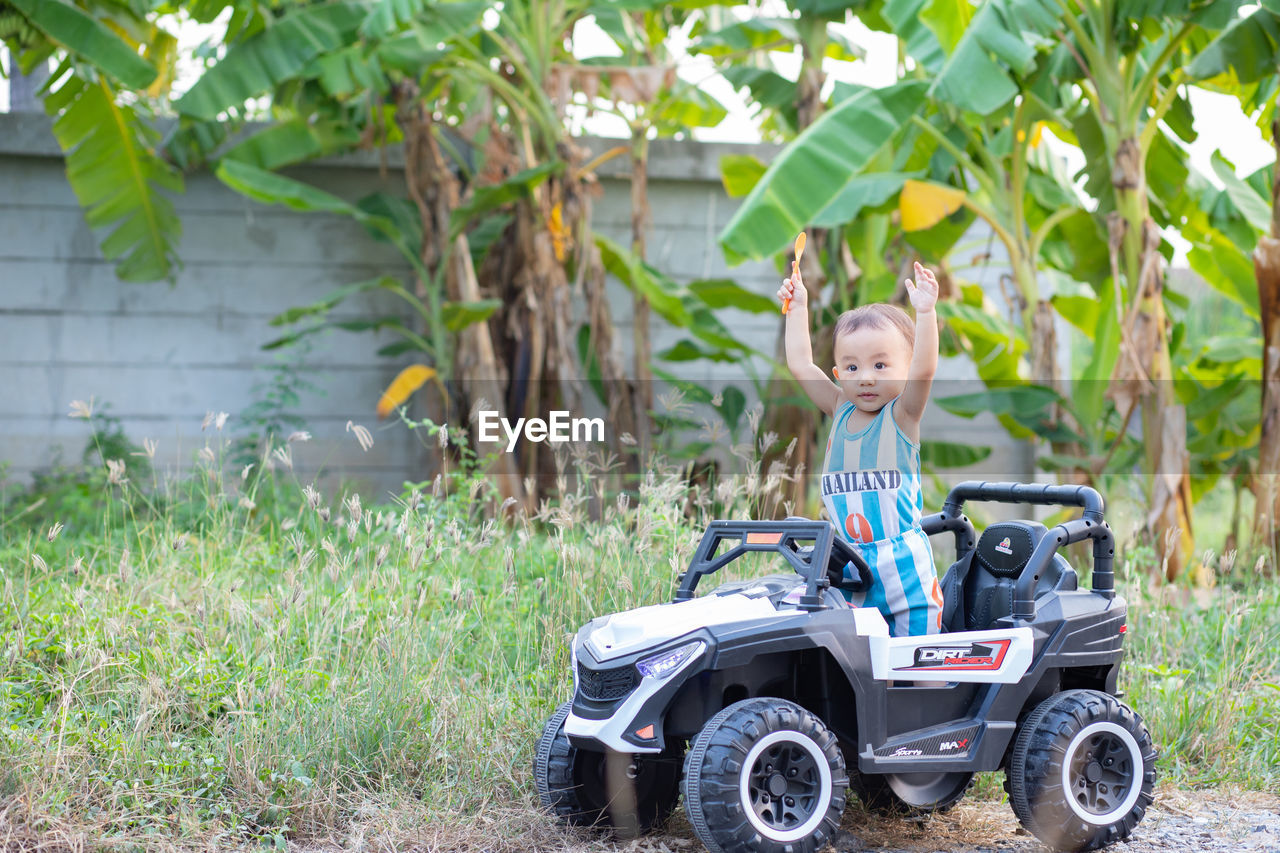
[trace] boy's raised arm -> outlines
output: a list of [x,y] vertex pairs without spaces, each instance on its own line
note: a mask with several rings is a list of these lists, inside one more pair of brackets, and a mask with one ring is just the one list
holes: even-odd
[[922,417],[927,403],[938,362],[939,336],[935,308],[939,290],[938,283],[932,271],[917,262],[915,266],[916,281],[906,280],[909,297],[916,312],[915,343],[906,386],[902,393],[898,409],[902,416],[918,424]]
[[778,293],[780,299],[791,299],[790,311],[785,315],[784,339],[788,367],[809,398],[827,415],[834,415],[839,404],[840,389],[813,360],[809,326],[807,291],[797,271],[793,278],[785,279]]

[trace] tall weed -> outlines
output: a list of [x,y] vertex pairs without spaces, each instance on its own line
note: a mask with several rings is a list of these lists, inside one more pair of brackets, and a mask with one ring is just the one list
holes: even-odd
[[[463,827],[495,809],[520,809],[521,820],[489,830],[518,848],[521,834],[550,823],[535,814],[529,756],[543,721],[571,689],[568,640],[580,625],[597,615],[669,599],[709,518],[749,516],[770,479],[757,469],[692,494],[676,470],[651,469],[632,496],[606,494],[589,459],[564,459],[561,493],[531,518],[497,505],[495,490],[471,463],[429,483],[409,485],[396,503],[366,507],[358,495],[324,494],[292,478],[292,447],[268,448],[252,470],[223,474],[216,431],[203,469],[166,498],[145,491],[129,475],[88,480],[100,522],[56,527],[60,505],[39,520],[13,516],[0,541],[0,769],[0,795],[7,818],[44,837],[91,838],[103,843],[225,844],[333,837],[409,813],[440,827]],[[1134,551],[1120,583],[1130,602],[1129,654],[1122,686],[1154,732],[1165,777],[1181,784],[1234,783],[1273,789],[1280,775],[1275,732],[1280,725],[1280,676],[1272,649],[1280,639],[1280,594],[1274,584],[1242,574],[1195,598],[1151,593],[1141,586],[1143,552]]]

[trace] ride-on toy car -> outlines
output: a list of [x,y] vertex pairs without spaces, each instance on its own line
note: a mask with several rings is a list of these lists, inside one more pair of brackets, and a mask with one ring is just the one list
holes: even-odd
[[[1098,492],[1087,487],[969,481],[952,488],[941,512],[922,520],[927,534],[953,533],[958,557],[944,578],[943,634],[890,638],[885,620],[875,608],[850,608],[838,587],[860,592],[872,583],[869,568],[828,521],[711,522],[672,601],[593,619],[573,639],[574,693],[546,722],[533,762],[541,802],[568,824],[608,824],[627,834],[645,830],[666,818],[681,795],[696,836],[714,853],[746,851],[816,851],[836,831],[850,789],[873,808],[923,813],[947,809],[961,799],[976,772],[1004,769],[1011,805],[1022,826],[1055,849],[1089,851],[1127,838],[1153,799],[1155,751],[1142,719],[1120,700],[1116,687],[1126,623],[1126,602],[1113,591],[1114,540]],[[1052,528],[1026,520],[993,523],[978,537],[961,507],[968,500],[1080,506],[1084,516]],[[701,579],[751,551],[776,551],[795,571],[728,583],[695,598]],[[1083,590],[1059,548],[1092,539],[1092,590]]]

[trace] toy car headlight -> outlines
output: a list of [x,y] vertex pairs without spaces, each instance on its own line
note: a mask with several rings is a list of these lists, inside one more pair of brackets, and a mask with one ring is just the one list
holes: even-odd
[[637,662],[636,667],[642,676],[660,679],[669,675],[682,666],[685,662],[705,651],[705,643],[701,641],[694,641],[683,646],[654,655]]

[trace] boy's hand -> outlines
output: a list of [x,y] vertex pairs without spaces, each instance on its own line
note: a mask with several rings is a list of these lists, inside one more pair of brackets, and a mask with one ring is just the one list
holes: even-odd
[[807,307],[807,290],[803,284],[800,274],[797,270],[793,276],[783,280],[782,285],[777,293],[778,299],[783,300],[790,298],[792,307],[798,307],[803,308]]
[[914,265],[916,277],[915,283],[910,279],[905,280],[910,301],[914,309],[918,312],[925,312],[932,311],[937,301],[939,293],[939,285],[933,272],[916,261]]

